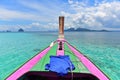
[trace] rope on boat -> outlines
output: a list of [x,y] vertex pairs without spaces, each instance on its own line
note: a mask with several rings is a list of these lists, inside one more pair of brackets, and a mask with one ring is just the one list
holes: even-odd
[[73,64],[69,63],[70,64],[70,68],[71,76],[71,80],[73,80],[73,76],[72,65]]
[[[72,69],[72,65],[73,64],[69,63],[70,64],[70,68],[71,76],[71,80],[73,80],[73,75],[74,77]],[[73,53],[66,50],[63,51],[67,52],[73,54]]]
[[[77,67],[78,67],[80,73],[80,69],[81,67],[79,63],[77,63]],[[76,57],[76,61],[79,62],[79,61]]]
[[[76,57],[76,60],[71,62],[80,62],[78,59],[71,51],[65,50],[65,52],[67,52],[71,54]],[[79,63],[77,63],[77,68],[80,70],[80,69],[81,65],[80,67]],[[80,71],[79,71],[79,72],[80,72]]]

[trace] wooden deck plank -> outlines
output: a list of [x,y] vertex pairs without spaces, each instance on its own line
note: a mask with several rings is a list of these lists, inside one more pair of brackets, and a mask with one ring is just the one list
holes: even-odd
[[72,72],[77,72],[86,73],[90,73],[88,70],[81,62],[74,54],[69,48],[66,44],[64,44],[65,48],[65,55],[69,55],[70,57],[70,58],[75,66],[76,69]]

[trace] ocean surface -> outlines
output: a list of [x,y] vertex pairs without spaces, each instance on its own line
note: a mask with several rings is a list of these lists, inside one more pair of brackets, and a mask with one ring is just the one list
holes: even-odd
[[[73,45],[78,49],[85,55],[93,61],[111,80],[120,80],[120,32],[65,32],[65,39]],[[51,42],[56,40],[58,37],[58,33],[56,32],[28,32],[24,33],[0,33],[0,80],[3,80],[15,70],[40,51],[47,47]]]

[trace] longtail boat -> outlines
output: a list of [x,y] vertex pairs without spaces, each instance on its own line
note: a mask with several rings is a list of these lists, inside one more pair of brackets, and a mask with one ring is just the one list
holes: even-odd
[[111,80],[107,77],[108,76],[104,74],[90,59],[84,55],[78,50],[74,47],[66,40],[65,41],[64,34],[64,16],[60,16],[59,19],[59,34],[58,39],[50,44],[50,46],[49,46],[40,52],[29,60],[19,68],[6,78],[6,80]]

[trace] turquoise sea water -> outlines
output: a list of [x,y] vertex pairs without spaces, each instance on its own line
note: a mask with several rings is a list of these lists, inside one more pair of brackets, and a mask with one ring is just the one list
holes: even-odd
[[[120,32],[66,32],[65,35],[66,40],[76,47],[78,49],[95,63],[106,75],[110,77],[111,80],[120,80],[120,36]],[[0,33],[0,80],[4,80],[8,75],[19,67],[33,56],[46,47],[53,41],[57,39],[58,33],[54,32],[31,32],[27,33]]]

